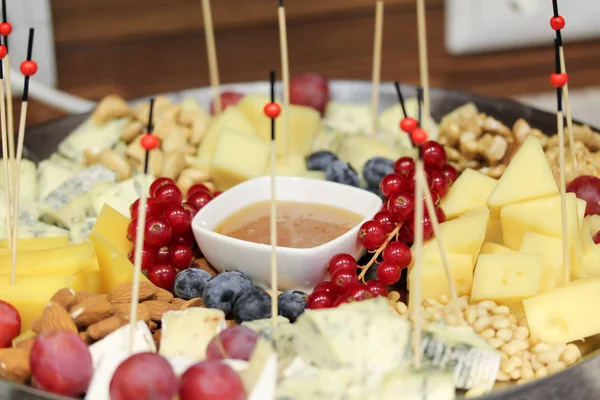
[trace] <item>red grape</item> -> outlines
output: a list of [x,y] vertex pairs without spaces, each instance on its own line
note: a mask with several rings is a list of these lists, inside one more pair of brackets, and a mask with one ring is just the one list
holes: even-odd
[[323,76],[317,73],[303,73],[305,74],[298,75],[291,79],[289,86],[290,94],[290,103],[292,104],[308,106],[315,109],[323,114],[330,97],[328,82]]
[[577,198],[585,200],[587,204],[586,206],[585,215],[596,215],[600,214],[600,178],[588,175],[583,175],[576,178],[567,185],[566,191],[569,192],[575,193]]
[[324,290],[315,291],[307,297],[307,309],[313,309],[328,308],[332,307],[335,300],[336,296],[331,293],[329,293]]
[[186,198],[188,198],[193,194],[197,192],[202,191],[206,192],[210,194],[211,192],[209,188],[203,184],[193,184],[188,190],[186,196]]
[[600,231],[595,233],[592,239],[593,240],[595,244],[600,244]]
[[324,291],[329,294],[335,297],[339,294],[339,289],[336,285],[329,281],[323,281],[318,284],[314,287],[313,292]]
[[387,234],[391,233],[396,227],[396,223],[392,214],[388,211],[379,211],[373,218],[373,220],[380,223],[384,228]]
[[257,332],[247,327],[240,325],[235,325],[225,329],[211,339],[206,348],[206,360],[235,359],[249,361],[259,336]]
[[358,283],[359,284],[354,284],[347,288],[344,295],[349,296],[353,298],[357,301],[365,300],[374,297],[366,285]]
[[458,173],[456,169],[452,166],[448,164],[441,169],[444,174],[448,180],[450,185],[452,185],[456,180],[458,176]]
[[333,256],[327,265],[327,268],[331,274],[339,270],[345,269],[353,272],[356,270],[357,266],[356,260],[350,254],[340,253]]
[[444,147],[440,144],[434,141],[427,141],[421,147],[423,163],[426,166],[438,168],[442,168],[446,164],[447,158],[446,153]]
[[147,220],[145,228],[145,234],[144,238],[145,242],[156,248],[162,247],[162,246],[167,244],[171,240],[172,236],[172,229],[165,217],[152,217]]
[[159,248],[155,256],[155,263],[158,264],[169,264],[171,259],[171,256],[170,247],[166,245]]
[[411,193],[405,192],[398,192],[393,195],[390,199],[388,205],[388,210],[393,216],[396,220],[403,223],[412,213],[414,209],[414,197]]
[[52,393],[66,396],[77,397],[85,393],[92,377],[93,371],[92,358],[88,349],[88,345],[75,332],[56,330],[43,333],[37,337],[31,349],[30,357],[32,378],[40,389],[48,391]]
[[358,278],[355,271],[352,271],[343,269],[339,270],[332,274],[331,278],[331,282],[339,288],[338,293],[343,293],[346,289],[346,288],[352,284],[359,283]]
[[179,244],[170,246],[170,250],[171,260],[170,264],[179,270],[188,268],[194,260],[194,252],[190,246]]
[[367,289],[372,295],[372,297],[376,297],[380,296],[387,297],[388,293],[386,285],[382,282],[378,280],[372,279],[374,280],[371,280],[366,283]]
[[142,400],[170,400],[177,394],[178,388],[178,383],[177,378],[169,362],[164,357],[155,353],[146,352],[133,355],[121,363],[116,370],[110,382],[110,400],[127,400],[131,399]]
[[413,169],[415,165],[414,160],[410,157],[403,157],[398,159],[395,163],[394,167],[394,171],[398,174],[405,177],[408,176],[409,171]]
[[[156,258],[157,250],[153,247],[144,242],[141,254],[142,255],[141,260],[141,266],[142,270],[147,270],[154,265]],[[128,254],[128,259],[134,264],[135,246],[132,249]]]
[[154,195],[156,202],[160,207],[165,208],[171,205],[180,205],[182,201],[183,197],[181,191],[176,184],[168,183],[157,188]]
[[371,220],[366,222],[361,226],[359,231],[358,238],[361,244],[368,250],[375,250],[379,248],[385,242],[386,238],[386,231],[384,227],[379,223],[375,221]]
[[173,287],[177,273],[176,269],[172,265],[166,264],[156,265],[149,270],[147,276],[148,280],[153,284],[158,287],[166,290],[171,291]]
[[8,348],[12,346],[12,341],[20,334],[21,328],[21,318],[17,309],[9,303],[0,300],[0,348]]
[[[156,202],[153,198],[147,198],[146,211],[146,218],[154,216],[159,216],[161,213],[161,208]],[[130,209],[130,214],[132,219],[136,219],[138,215],[139,205],[139,198],[131,204]]]
[[[223,111],[230,106],[234,106],[239,103],[244,96],[244,94],[230,91],[220,93],[221,103],[221,111]],[[210,106],[210,113],[214,116],[215,112],[214,98]]]
[[377,271],[377,276],[379,280],[383,283],[387,285],[391,285],[396,283],[399,281],[401,274],[401,269],[398,265],[393,262],[384,260],[383,262],[379,264]]
[[203,207],[211,201],[213,197],[210,193],[202,191],[198,191],[189,196],[186,202],[196,208],[197,211],[201,210]]
[[208,360],[196,364],[188,369],[181,377],[179,385],[179,400],[193,400],[212,399],[235,400],[245,400],[247,396],[241,378],[233,369],[226,364],[218,360]]
[[407,267],[410,263],[412,258],[412,254],[410,248],[404,243],[396,241],[397,242],[391,242],[388,244],[383,252],[383,261],[390,261],[396,264],[401,268]]
[[149,189],[149,194],[151,198],[154,198],[156,190],[160,187],[166,184],[175,184],[175,182],[173,179],[165,177],[160,177],[155,180],[151,185]]
[[408,190],[409,185],[405,178],[399,174],[395,173],[392,173],[385,176],[382,180],[380,184],[380,190],[385,197],[388,198],[394,194],[401,190]]
[[189,211],[185,209],[182,205],[172,205],[164,210],[163,215],[166,219],[168,223],[171,227],[173,233],[181,233],[189,230],[191,226],[192,217]]
[[194,236],[192,232],[193,231],[188,231],[181,233],[173,234],[169,243],[170,245],[181,244],[186,245],[191,247],[195,245],[196,243]]

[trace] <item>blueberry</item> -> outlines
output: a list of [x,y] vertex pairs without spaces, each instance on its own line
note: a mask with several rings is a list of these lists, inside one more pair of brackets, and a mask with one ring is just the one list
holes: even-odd
[[278,296],[278,305],[279,315],[280,315],[290,320],[290,322],[294,322],[304,311],[306,307],[306,300],[307,294],[303,292],[295,290],[289,290],[285,291]]
[[245,275],[237,271],[231,272],[224,272],[211,278],[206,284],[202,293],[202,298],[207,308],[215,308],[223,311],[227,315],[231,314],[237,300],[246,293],[252,291],[254,287],[251,280]]
[[313,153],[307,157],[306,161],[306,165],[308,170],[312,170],[325,171],[330,164],[339,159],[336,155],[329,151],[324,150],[318,151]]
[[394,161],[381,157],[373,157],[366,162],[363,167],[363,176],[369,187],[378,188],[381,181],[385,176],[389,174],[394,172]]
[[358,187],[360,182],[357,172],[346,162],[341,160],[336,160],[329,165],[326,170],[326,179],[330,181],[336,182],[352,186]]
[[177,297],[187,300],[194,298],[202,297],[203,291],[208,280],[212,278],[208,272],[198,268],[189,268],[181,271],[177,274],[174,285],[174,292]]
[[260,319],[271,318],[271,304],[272,298],[267,292],[259,288],[254,288],[242,295],[235,304],[233,308],[233,316],[238,323]]

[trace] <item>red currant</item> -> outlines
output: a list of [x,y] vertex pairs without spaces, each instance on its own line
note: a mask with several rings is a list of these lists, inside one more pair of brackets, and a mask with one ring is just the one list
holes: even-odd
[[347,303],[351,303],[355,301],[354,297],[346,295],[338,298],[337,298],[333,304],[333,307],[337,307],[342,304]]
[[436,192],[440,197],[444,197],[448,193],[450,186],[448,180],[442,171],[437,170],[431,172],[432,180],[432,190]]
[[128,225],[127,230],[127,238],[130,242],[135,243],[137,232],[138,219],[137,218],[133,218]]
[[144,238],[145,242],[156,248],[162,247],[162,246],[168,244],[172,237],[172,229],[165,217],[152,217],[146,221],[145,234]]
[[332,307],[334,302],[335,296],[323,290],[318,290],[320,291],[315,291],[307,297],[307,309],[313,309],[328,308]]
[[401,269],[405,268],[410,264],[412,257],[411,250],[405,243],[396,241],[388,244],[383,252],[383,260],[392,262],[399,266]]
[[595,234],[594,235],[592,238],[595,244],[600,244],[600,231]]
[[156,265],[148,271],[147,277],[151,283],[160,288],[170,291],[174,288],[173,287],[177,273],[176,269],[171,265],[165,264],[160,265]]
[[391,196],[395,193],[401,190],[406,190],[408,187],[408,183],[404,177],[396,173],[392,173],[385,176],[382,180],[380,184],[380,189],[383,195],[387,198]]
[[186,202],[196,208],[197,211],[201,210],[203,207],[211,201],[213,197],[210,193],[203,191],[197,191],[189,196]]
[[323,281],[318,284],[314,287],[313,292],[323,291],[329,294],[334,297],[338,297],[337,296],[339,292],[339,287],[329,281]]
[[170,205],[163,213],[163,215],[166,219],[172,229],[173,233],[180,233],[188,231],[191,227],[192,218],[190,212],[181,205]]
[[188,190],[186,196],[186,198],[188,198],[193,194],[199,191],[203,191],[208,193],[210,194],[211,192],[209,188],[206,185],[202,184],[193,184]]
[[379,280],[383,283],[387,285],[391,285],[396,283],[399,281],[401,274],[401,269],[398,265],[393,262],[384,260],[383,262],[379,264],[377,271],[377,276]]
[[155,263],[158,264],[169,264],[171,259],[171,256],[170,247],[165,245],[165,246],[160,247],[157,251],[155,257]]
[[433,204],[436,206],[440,204],[441,198],[438,192],[434,191],[435,190],[430,190],[430,192],[432,199]]
[[448,180],[450,185],[452,185],[456,180],[458,176],[458,173],[456,169],[452,166],[448,164],[446,164],[441,170]]
[[359,281],[355,271],[345,270],[347,269],[343,269],[339,270],[332,274],[331,278],[331,282],[339,288],[339,293],[344,292],[350,284],[359,283]]
[[357,301],[365,300],[374,297],[366,285],[358,283],[359,284],[354,284],[347,288],[344,294],[353,298]]
[[384,228],[387,234],[391,233],[396,227],[396,223],[392,214],[388,211],[379,211],[373,218],[373,220],[381,224]]
[[182,201],[183,197],[181,191],[176,184],[170,183],[162,185],[155,190],[154,198],[159,206],[165,208],[171,205],[180,205]]
[[175,184],[175,182],[173,179],[166,177],[160,177],[162,178],[157,178],[151,185],[149,189],[149,193],[150,197],[154,198],[156,190],[161,186],[167,184]]
[[183,202],[182,205],[183,208],[190,213],[192,220],[193,218],[197,212],[198,211],[195,206],[186,202]]
[[387,297],[388,293],[388,291],[386,285],[382,282],[378,280],[372,279],[374,280],[371,280],[366,283],[367,289],[370,293],[371,293],[372,297],[376,297],[380,296]]
[[446,217],[445,213],[441,207],[437,207],[436,205],[435,209],[435,213],[438,221],[438,223],[442,223],[446,221]]
[[189,230],[181,233],[173,234],[171,239],[169,243],[169,245],[174,245],[179,244],[186,245],[190,247],[194,246],[196,243],[194,236],[191,230]]
[[357,264],[355,259],[350,254],[340,253],[333,256],[329,262],[327,268],[331,274],[332,274],[339,270],[348,270],[354,273],[357,268]]
[[421,149],[423,162],[425,166],[437,168],[442,168],[446,164],[447,158],[446,153],[444,147],[440,144],[434,141],[428,141],[423,144]]
[[[161,215],[161,208],[156,202],[153,198],[147,198],[146,209],[146,218],[157,216]],[[139,205],[140,199],[136,199],[131,205],[130,208],[130,214],[132,219],[137,218],[139,209]]]
[[410,157],[403,157],[398,159],[395,163],[394,168],[395,173],[399,174],[405,177],[408,175],[409,171],[413,169],[415,165],[414,160]]
[[[415,185],[416,181],[415,176],[415,169],[412,169],[408,174],[407,179],[408,177],[408,182],[409,190],[412,192],[416,191],[415,190]],[[426,171],[424,171],[425,177],[427,182],[430,189],[432,188],[432,178],[430,174]]]
[[386,238],[386,231],[384,227],[379,223],[375,221],[371,220],[364,223],[361,227],[359,231],[358,238],[361,244],[368,250],[375,250],[379,248],[385,242]]
[[390,198],[388,206],[388,211],[392,214],[396,221],[402,223],[411,215],[414,208],[414,198],[412,194],[407,192],[397,192]]
[[[428,240],[433,237],[433,229],[431,221],[429,217],[425,211],[424,216],[424,217],[422,221],[423,225],[423,241]],[[410,215],[408,220],[409,224],[408,225],[411,231],[412,231],[413,237],[414,239],[414,214]]]
[[213,198],[215,198],[221,194],[222,194],[222,191],[215,191],[213,194]]
[[[141,266],[142,270],[147,270],[153,266],[155,262],[156,258],[157,250],[151,246],[144,242],[141,254]],[[131,263],[134,263],[135,245],[132,249],[128,254],[128,258]]]
[[188,268],[194,260],[194,252],[191,247],[184,245],[178,244],[180,245],[174,245],[170,247],[171,259],[171,263],[175,268],[179,270]]
[[0,300],[0,349],[4,348],[8,348],[12,346],[12,342],[20,333],[22,325],[20,314],[14,306],[9,303]]
[[408,245],[412,244],[414,240],[414,236],[412,231],[408,224],[405,223],[399,231],[397,240]]

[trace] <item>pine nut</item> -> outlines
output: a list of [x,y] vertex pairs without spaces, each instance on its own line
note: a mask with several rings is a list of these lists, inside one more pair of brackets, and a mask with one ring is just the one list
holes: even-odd
[[474,331],[478,333],[481,332],[492,325],[492,321],[491,317],[487,316],[485,316],[480,318],[473,324]]
[[487,310],[484,308],[477,307],[476,313],[478,318],[485,317],[489,315]]
[[449,299],[447,295],[444,294],[440,296],[440,303],[444,305],[447,305],[449,303]]
[[487,301],[483,301],[478,304],[478,307],[489,311],[497,307],[496,303],[492,301],[488,300]]
[[507,306],[501,305],[492,309],[492,314],[495,315],[500,315],[507,316],[510,314],[510,310]]
[[492,328],[488,328],[483,331],[479,333],[479,336],[487,340],[494,338],[494,337],[496,333],[494,329]]
[[471,306],[465,311],[465,319],[468,324],[472,326],[476,320],[477,318],[477,310],[475,307]]
[[560,361],[556,361],[547,365],[546,367],[549,374],[552,374],[562,370],[566,368],[566,364]]
[[459,321],[456,315],[454,314],[449,314],[445,316],[444,320],[447,325],[452,326],[457,326],[459,325]]
[[458,298],[458,303],[461,310],[465,310],[468,306],[469,307],[469,300],[467,296],[463,296]]
[[401,315],[406,314],[408,311],[407,305],[405,303],[401,302],[397,302],[395,306],[396,311]]
[[526,317],[524,317],[519,320],[519,326],[525,327],[528,328],[528,323]]
[[559,358],[560,358],[559,354],[556,353],[552,351],[551,351],[543,353],[539,353],[537,356],[538,361],[544,364],[550,364],[555,362],[559,362]]
[[532,377],[528,378],[522,378],[517,381],[517,385],[522,385],[530,382],[534,380],[534,378]]
[[509,375],[512,380],[519,380],[521,377],[521,371],[518,369],[514,369]]
[[520,371],[521,377],[523,379],[531,379],[535,377],[535,374],[532,368],[527,368],[523,366]]
[[533,349],[532,349],[535,354],[547,353],[552,351],[552,347],[550,345],[543,343],[539,343],[534,346]]
[[566,346],[560,358],[566,365],[571,365],[575,363],[581,356],[581,354],[579,348],[574,344],[571,343],[567,345]]
[[519,346],[515,344],[515,341],[511,341],[503,345],[500,349],[500,350],[504,352],[510,356],[513,356],[518,354],[522,352],[522,350],[520,350]]
[[501,339],[494,337],[496,338],[489,339],[488,342],[491,346],[497,349],[498,349],[506,343]]
[[542,367],[535,371],[535,376],[536,378],[540,378],[548,376],[548,370],[545,368],[547,367]]
[[426,307],[432,306],[439,303],[436,300],[432,299],[427,299],[422,302],[423,306]]
[[520,349],[518,350],[524,351],[528,349],[529,347],[529,345],[527,341],[518,339],[513,339],[512,342]]
[[509,314],[509,316],[508,317],[511,323],[512,324],[513,324],[517,325],[518,323],[516,316],[513,314]]
[[526,339],[529,337],[529,332],[528,328],[524,327],[520,326],[522,327],[517,327],[514,332],[514,335],[515,339],[525,340]]
[[512,330],[507,328],[502,328],[504,329],[499,329],[496,333],[496,337],[501,339],[505,341],[505,342],[509,342],[513,337],[513,332]]
[[536,371],[544,367],[543,364],[539,361],[538,360],[536,355],[534,354],[532,354],[530,360],[531,363],[534,370]]
[[523,366],[523,359],[519,356],[515,356],[510,359],[513,359],[517,368],[519,368]]
[[492,319],[492,325],[496,330],[500,329],[507,328],[510,326],[510,322],[507,317],[501,316],[494,316]]
[[496,381],[503,382],[509,381],[511,380],[510,376],[503,372],[504,371],[499,371],[496,378]]
[[394,301],[398,301],[400,298],[401,297],[399,292],[395,291],[392,291],[388,293],[388,299]]
[[559,354],[559,355],[563,353],[564,352],[566,348],[566,344],[558,344],[553,346],[553,351]]
[[481,396],[485,394],[486,392],[486,390],[480,387],[473,387],[466,392],[464,396],[466,398],[473,398]]

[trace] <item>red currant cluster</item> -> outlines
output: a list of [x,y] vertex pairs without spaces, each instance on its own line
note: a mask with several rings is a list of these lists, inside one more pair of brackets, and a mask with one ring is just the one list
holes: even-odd
[[[358,237],[361,244],[373,255],[367,264],[361,267],[350,254],[337,254],[330,261],[327,268],[331,276],[330,280],[319,283],[307,300],[307,307],[311,309],[333,307],[345,302],[358,301],[378,296],[387,296],[387,285],[393,285],[399,281],[403,270],[411,263],[412,255],[409,247],[414,241],[414,220],[415,164],[412,158],[404,157],[397,160],[394,167],[394,172],[384,177],[380,184],[380,190],[387,199],[382,208],[372,219],[361,226]],[[447,163],[447,157],[443,146],[433,141],[427,141],[420,147],[428,184],[436,209],[436,215],[440,223],[445,221],[445,215],[439,204],[441,198],[445,196],[458,176],[457,171]],[[433,237],[433,229],[426,207],[423,222],[423,239],[427,240]],[[365,276],[370,267],[377,262],[376,279],[371,279],[365,282]]]
[[[144,234],[144,243],[142,251],[142,270],[147,271],[147,277],[155,285],[167,290],[172,290],[176,275],[178,271],[189,267],[199,253],[191,227],[192,219],[198,211],[221,192],[212,193],[205,185],[199,184],[193,185],[188,191],[184,202],[182,192],[172,179],[163,177],[155,180],[150,187],[146,208],[146,218]],[[132,219],[128,227],[127,234],[128,240],[134,243],[137,231],[139,203],[139,198],[131,205],[130,210]],[[128,256],[132,263],[135,250],[133,247]]]

